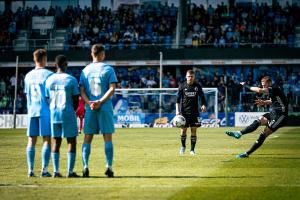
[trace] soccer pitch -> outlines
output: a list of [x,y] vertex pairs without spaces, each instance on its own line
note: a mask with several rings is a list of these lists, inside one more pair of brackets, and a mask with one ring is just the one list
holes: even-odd
[[[225,135],[223,131],[234,128],[224,128],[198,129],[198,139],[196,147],[196,156],[191,156],[187,151],[185,155],[179,155],[180,142],[179,129],[171,128],[117,129],[114,138],[115,155],[114,164],[115,178],[108,178],[104,176],[105,165],[103,141],[102,137],[98,136],[94,138],[90,160],[90,178],[83,178],[71,179],[63,178],[57,179],[36,177],[27,179],[26,150],[27,137],[24,130],[0,130],[0,199],[156,199],[244,199],[273,199],[300,199],[300,127],[288,127],[280,129],[266,140],[264,145],[249,158],[236,160],[235,155],[249,149],[258,137],[259,131],[245,136],[238,140]],[[78,174],[82,175],[81,150],[83,135],[78,136],[77,156],[75,170]],[[60,168],[61,174],[66,175],[66,162],[67,152],[65,139],[62,144]],[[39,138],[36,151],[35,174],[38,175],[41,167],[40,155],[41,145],[41,138]],[[186,147],[190,147],[189,136]],[[52,164],[50,160],[50,171],[52,174]]]

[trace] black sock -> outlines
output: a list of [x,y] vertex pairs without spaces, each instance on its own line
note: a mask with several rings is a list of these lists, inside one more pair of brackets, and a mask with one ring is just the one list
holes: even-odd
[[197,140],[197,136],[191,136],[191,151],[194,151]]
[[241,131],[242,136],[243,135],[254,131],[260,126],[260,124],[259,120],[255,120],[254,122]]
[[186,135],[181,135],[181,139],[182,147],[186,147]]
[[263,133],[261,133],[259,137],[252,147],[251,148],[247,153],[249,155],[258,149],[264,142],[266,138],[265,134]]

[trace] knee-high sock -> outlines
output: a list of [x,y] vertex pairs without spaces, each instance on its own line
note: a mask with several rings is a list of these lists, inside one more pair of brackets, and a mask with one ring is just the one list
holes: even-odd
[[70,152],[68,152],[68,173],[72,173],[75,165],[76,155],[76,153]]
[[241,133],[242,135],[253,132],[254,131],[260,126],[260,122],[258,120],[254,120],[256,121],[252,121],[254,122],[248,126],[241,131]]
[[91,148],[91,144],[84,143],[82,147],[82,158],[83,166],[84,168],[88,168],[89,156],[90,156]]
[[28,146],[26,149],[27,158],[28,172],[33,172],[34,168],[35,152],[35,146]]
[[254,144],[248,152],[247,150],[247,154],[249,155],[258,149],[264,142],[266,138],[265,134],[263,133],[261,133],[259,137],[255,143]]
[[191,136],[191,151],[194,151],[197,140],[197,136]]
[[47,172],[48,170],[49,160],[50,162],[51,149],[50,145],[46,144],[44,144],[42,148],[42,170],[43,172]]
[[113,159],[113,144],[110,140],[110,142],[105,142],[105,151],[106,159],[107,167],[112,167]]
[[181,135],[181,141],[182,147],[186,147],[186,135]]
[[55,152],[53,152],[51,153],[53,165],[53,171],[55,172],[59,172],[59,167],[60,153],[58,152],[53,153]]

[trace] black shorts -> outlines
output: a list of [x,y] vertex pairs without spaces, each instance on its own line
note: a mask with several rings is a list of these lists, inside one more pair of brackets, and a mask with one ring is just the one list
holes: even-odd
[[263,115],[264,117],[268,119],[268,122],[267,127],[274,132],[281,127],[282,127],[286,124],[288,119],[288,115],[283,113],[269,112],[271,113],[267,113]]
[[201,125],[199,114],[195,115],[196,114],[182,114],[182,116],[186,119],[186,123],[184,127],[188,128],[189,127],[200,127]]

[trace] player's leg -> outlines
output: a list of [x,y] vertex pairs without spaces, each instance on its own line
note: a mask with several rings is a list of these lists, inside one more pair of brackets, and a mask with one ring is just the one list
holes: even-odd
[[262,118],[261,123],[267,124],[266,125],[266,127],[252,147],[251,146],[250,150],[244,153],[238,155],[237,158],[242,158],[247,157],[259,148],[264,142],[267,137],[285,124],[287,120],[287,116],[285,115],[276,115],[276,113],[272,112],[271,112],[269,116],[270,117],[269,120],[266,120],[266,118]]
[[186,140],[187,136],[186,131],[187,133],[187,128],[185,127],[183,128],[181,128],[181,136],[180,134],[181,138],[180,137],[181,141],[181,145],[180,152],[181,155],[185,153],[186,147]]
[[69,137],[67,138],[68,148],[68,168],[67,177],[80,177],[73,171],[74,169],[76,157],[76,146],[77,142],[76,137]]
[[104,143],[105,143],[104,147],[106,159],[106,168],[105,175],[107,175],[109,177],[114,177],[114,173],[112,169],[113,159],[114,151],[112,140],[112,134],[103,134]]
[[59,169],[60,153],[60,149],[62,138],[60,137],[53,137],[52,140],[52,150],[51,154],[53,166],[53,176],[54,178],[58,177],[62,177],[63,176],[59,173]]
[[80,115],[79,118],[79,134],[81,134],[82,133],[83,121],[84,116]]
[[195,148],[197,140],[197,133],[196,135],[197,129],[199,127],[191,127],[191,148],[190,153],[191,155],[195,155]]
[[48,167],[51,155],[51,137],[49,136],[43,136],[43,140],[42,155],[42,164],[41,177],[51,177],[51,175],[48,171]]
[[51,177],[51,175],[48,171],[48,167],[51,155],[51,133],[50,116],[47,116],[43,117],[39,117],[39,131],[41,136],[43,136],[43,140],[42,155],[42,166],[41,177]]
[[37,140],[37,136],[28,136],[28,141],[26,151],[27,157],[28,173],[28,177],[33,177],[34,175],[34,168],[35,152],[35,147]]
[[254,132],[259,126],[263,125],[267,125],[269,117],[269,113],[267,113],[265,114],[258,119],[254,120],[253,123],[248,126],[242,130],[240,131],[241,135],[244,135],[248,133]]
[[268,127],[266,127],[262,133],[261,133],[259,137],[253,145],[247,152],[239,154],[238,156],[237,154],[237,158],[245,158],[247,157],[255,151],[260,147],[261,147],[265,140],[269,135],[273,133],[273,131]]
[[91,151],[91,145],[93,138],[93,134],[85,134],[84,137],[84,141],[82,147],[82,155],[83,171],[83,177],[89,177],[89,158]]
[[230,136],[235,138],[238,139],[243,135],[250,133],[256,130],[259,126],[264,125],[266,125],[268,121],[269,117],[269,113],[266,114],[262,116],[258,119],[253,121],[254,122],[242,130],[240,131],[226,131],[225,133]]
[[38,117],[29,117],[28,120],[28,124],[27,133],[28,139],[26,151],[27,157],[28,173],[28,177],[33,177],[34,175],[34,170],[35,152],[35,148],[37,140],[37,136],[39,136],[39,121]]
[[97,122],[98,120],[97,113],[95,112],[86,112],[84,124],[84,139],[82,147],[82,154],[83,172],[83,177],[89,177],[89,158],[91,151],[91,144],[93,139],[93,135],[99,133],[99,127]]
[[114,173],[112,169],[113,162],[114,150],[112,139],[112,134],[115,132],[113,118],[113,112],[111,111],[101,111],[98,113],[99,119],[99,124],[100,130],[103,135],[104,143],[104,148],[106,159],[106,168],[105,175],[108,177],[114,177]]

